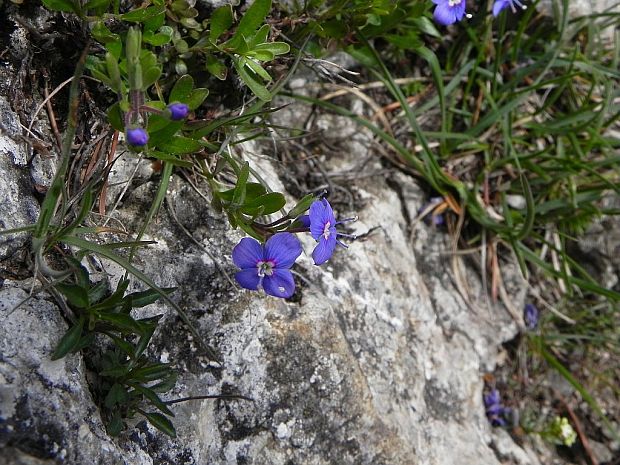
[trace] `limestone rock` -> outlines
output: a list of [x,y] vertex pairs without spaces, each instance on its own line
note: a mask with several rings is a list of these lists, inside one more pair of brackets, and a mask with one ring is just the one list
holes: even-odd
[[[33,196],[29,177],[25,167],[27,162],[25,146],[9,136],[16,136],[21,134],[18,116],[12,111],[8,102],[4,97],[0,96],[0,117],[5,133],[0,129],[0,229],[4,230],[26,226],[35,222],[38,216],[39,206]],[[21,247],[23,247],[28,238],[25,233],[0,236],[0,260],[10,257]]]

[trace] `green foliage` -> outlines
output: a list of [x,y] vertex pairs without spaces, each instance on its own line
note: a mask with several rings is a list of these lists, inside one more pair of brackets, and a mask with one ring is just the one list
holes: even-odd
[[[115,290],[110,293],[107,280],[92,284],[87,270],[75,259],[69,259],[69,264],[73,269],[73,282],[58,283],[55,287],[65,298],[73,313],[76,320],[58,343],[52,355],[53,361],[72,353],[84,351],[95,364],[94,370],[96,377],[96,393],[104,400],[102,409],[109,433],[115,436],[121,432],[124,419],[131,418],[138,412],[142,414],[158,428],[167,434],[174,436],[174,429],[170,421],[145,413],[142,409],[152,405],[166,415],[173,416],[171,412],[159,398],[155,392],[165,392],[173,387],[176,375],[167,364],[149,362],[144,353],[155,330],[160,316],[136,319],[131,314],[133,309],[152,304],[162,297],[158,290],[152,289],[126,294],[130,281],[126,279],[120,280]],[[114,348],[101,352],[101,342],[95,337],[97,333],[109,338]],[[173,292],[174,288],[162,289],[167,294]]]

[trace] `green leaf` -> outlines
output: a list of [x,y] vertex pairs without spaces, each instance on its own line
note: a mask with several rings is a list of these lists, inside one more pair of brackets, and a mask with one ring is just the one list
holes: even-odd
[[168,141],[159,143],[158,146],[159,149],[170,154],[179,154],[194,153],[200,151],[202,148],[202,144],[195,140],[187,137],[179,136],[175,136]]
[[108,120],[114,129],[122,132],[125,130],[122,112],[121,113],[119,102],[117,102],[108,108],[107,113]]
[[436,38],[442,38],[441,33],[437,29],[433,22],[428,18],[424,16],[419,16],[421,17],[412,18],[412,22],[416,25],[420,32],[430,35]]
[[264,61],[264,62],[271,61],[273,60],[275,56],[271,51],[265,50],[256,50],[249,52],[247,55],[257,60]]
[[86,268],[82,265],[80,261],[74,257],[70,256],[66,256],[65,260],[68,264],[74,271],[76,280],[76,284],[83,288],[89,288],[90,284],[89,274]]
[[128,330],[134,332],[138,334],[143,330],[140,324],[129,315],[124,313],[109,313],[106,312],[98,314],[98,318],[103,321],[110,323],[115,326],[121,330]]
[[130,382],[130,386],[134,388],[138,392],[148,399],[152,404],[164,413],[171,416],[175,415],[168,408],[164,402],[150,389],[139,384],[131,383]]
[[55,361],[63,357],[77,346],[80,341],[83,329],[84,321],[85,321],[83,316],[81,316],[77,323],[66,332],[60,340],[51,356],[51,360]]
[[159,413],[150,413],[141,411],[141,414],[145,416],[150,423],[155,427],[164,433],[174,438],[176,437],[176,432],[172,423],[168,418],[163,415]]
[[129,375],[132,379],[136,380],[141,383],[146,383],[164,378],[170,374],[171,370],[170,364],[159,363],[145,367],[136,369],[130,371]]
[[78,13],[78,15],[80,11],[75,1],[67,0],[42,0],[43,5],[49,9],[55,11]]
[[[256,198],[266,193],[266,189],[262,184],[253,182],[247,182],[246,185],[246,197],[252,199]],[[219,192],[217,193],[220,198],[225,201],[232,202],[234,196],[235,188]]]
[[238,206],[242,205],[245,200],[246,194],[246,186],[249,175],[249,162],[245,161],[238,176],[237,182],[234,190],[232,202],[233,205]]
[[188,106],[190,110],[194,110],[199,107],[204,101],[209,94],[209,90],[205,88],[195,88],[190,94],[187,98],[185,102]]
[[162,32],[158,33],[154,33],[151,31],[145,31],[143,38],[143,42],[147,43],[153,46],[161,46],[169,43],[172,39],[172,31],[169,33],[164,33]]
[[72,284],[59,283],[54,287],[65,296],[70,304],[75,307],[82,308],[88,308],[90,304],[88,295],[87,290],[80,286]]
[[124,352],[128,357],[134,358],[135,351],[133,345],[122,338],[120,338],[110,333],[106,332],[104,333],[113,340],[115,346]]
[[248,58],[245,63],[255,74],[259,76],[263,79],[268,82],[272,82],[272,78],[262,66],[254,61],[253,59],[249,58]]
[[276,212],[285,206],[286,202],[284,195],[280,193],[268,193],[244,204],[241,210],[244,213],[251,215],[268,215]]
[[216,9],[211,16],[210,23],[209,40],[214,44],[216,43],[219,37],[231,27],[233,20],[232,8],[231,5],[225,5]]
[[275,55],[280,55],[285,54],[290,52],[290,47],[287,43],[283,42],[273,42],[271,43],[264,43],[260,44],[253,48],[253,51],[268,51]]
[[160,77],[162,73],[162,65],[153,66],[148,68],[143,68],[142,86],[142,90],[146,90],[157,81]]
[[268,24],[263,24],[260,28],[250,39],[247,43],[249,48],[253,50],[257,46],[266,42],[271,28]]
[[122,431],[123,427],[123,423],[121,414],[120,410],[114,410],[112,413],[112,417],[108,423],[106,424],[106,428],[109,435],[115,437],[119,435]]
[[[132,293],[125,296],[124,299],[130,300],[132,308],[140,308],[153,303],[160,299],[161,295],[156,291],[152,289],[148,289],[148,290]],[[162,288],[162,290],[168,294],[172,293],[178,288],[174,287],[169,288]]]
[[151,386],[151,390],[157,393],[157,392],[161,393],[165,393],[169,391],[175,387],[177,380],[177,373],[171,372],[167,378],[160,382],[155,384],[156,385]]
[[307,194],[288,212],[288,216],[292,218],[296,218],[301,215],[309,209],[312,203],[316,200],[315,196],[311,194]]
[[114,383],[108,392],[106,396],[104,401],[104,405],[109,409],[113,409],[115,405],[119,404],[123,404],[129,399],[129,395],[127,391],[123,386],[118,383]]
[[96,21],[93,25],[91,31],[92,36],[98,41],[103,44],[107,44],[111,42],[115,42],[120,40],[120,36],[117,34],[111,32],[105,25],[103,21]]
[[[157,30],[164,25],[165,17],[165,13],[163,12],[149,18],[143,22],[143,28],[145,33],[149,32],[153,32]],[[156,4],[156,2],[153,2],[155,6],[162,6]]]
[[112,294],[102,302],[99,303],[91,308],[92,311],[100,311],[115,308],[121,302],[126,291],[130,283],[129,279],[122,279],[118,282],[116,290]]
[[83,7],[84,11],[100,9],[101,10],[106,10],[111,2],[111,0],[90,0]]
[[120,16],[121,20],[125,21],[134,22],[144,22],[149,19],[161,14],[165,12],[165,5],[160,6],[153,6],[145,8],[141,8],[133,10]]
[[94,286],[88,290],[88,300],[93,303],[95,303],[102,299],[108,291],[108,284],[106,280],[102,280]]
[[224,44],[225,47],[229,47],[235,49],[240,46],[243,39],[243,37],[249,37],[253,36],[256,30],[260,27],[271,10],[271,0],[255,0],[254,2],[246,12],[240,22],[232,38]]
[[154,131],[149,130],[149,142],[150,146],[155,147],[162,143],[169,141],[184,125],[184,121],[169,121],[169,123],[160,130]]
[[272,95],[264,85],[256,78],[254,73],[251,73],[246,70],[245,66],[240,65],[238,59],[233,59],[233,63],[237,72],[239,76],[255,95],[261,100],[265,102],[271,101]]
[[187,74],[180,77],[176,82],[173,88],[170,93],[169,100],[170,103],[179,102],[185,103],[187,99],[192,91],[194,87],[194,81],[191,75]]
[[206,70],[214,76],[220,80],[226,80],[228,69],[225,65],[214,56],[210,54],[206,56]]
[[146,319],[142,319],[138,322],[142,325],[142,333],[137,345],[136,345],[134,354],[133,356],[136,360],[139,359],[148,345],[153,334],[156,328],[161,315],[156,316],[151,318]]
[[149,150],[149,156],[168,163],[172,165],[186,168],[190,168],[194,166],[194,162],[187,160],[183,160],[179,158],[174,155],[156,150]]

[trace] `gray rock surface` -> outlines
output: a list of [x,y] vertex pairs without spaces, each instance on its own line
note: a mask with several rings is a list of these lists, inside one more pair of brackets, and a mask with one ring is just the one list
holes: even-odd
[[[9,136],[21,135],[21,130],[18,117],[11,109],[8,102],[4,97],[0,96],[0,119],[2,124],[0,131],[0,230],[6,230],[26,226],[33,223],[38,216],[39,206],[33,196],[28,172],[26,168],[27,160],[27,152],[25,146]],[[21,247],[23,247],[28,238],[27,234],[13,234],[9,235],[0,235],[0,260],[10,257]]]
[[[146,236],[157,243],[140,251],[134,264],[162,286],[179,286],[172,298],[187,312],[204,339],[219,352],[221,363],[209,361],[174,311],[160,303],[141,309],[140,316],[165,314],[148,353],[176,366],[180,378],[166,399],[208,394],[235,393],[251,396],[255,402],[210,400],[174,404],[177,439],[168,438],[143,421],[132,422],[118,439],[108,437],[88,386],[84,359],[76,354],[52,363],[49,356],[67,326],[60,309],[41,292],[14,311],[14,307],[26,297],[30,282],[3,282],[0,295],[0,465],[33,464],[129,464],[379,465],[539,463],[505,435],[498,435],[489,427],[482,404],[483,374],[496,366],[499,344],[514,337],[521,320],[516,321],[502,305],[487,302],[475,267],[465,260],[453,258],[447,234],[414,219],[426,196],[412,178],[383,170],[369,148],[369,135],[345,119],[324,115],[315,123],[331,142],[347,138],[349,146],[336,157],[319,159],[325,172],[358,175],[363,159],[365,171],[378,173],[345,183],[351,201],[338,203],[338,216],[360,215],[350,229],[361,237],[346,250],[339,250],[326,266],[314,267],[310,255],[315,242],[307,235],[301,238],[306,251],[296,266],[298,292],[290,302],[239,289],[226,278],[235,272],[229,253],[242,235],[230,229],[225,218],[211,208],[209,201],[178,176],[173,177],[166,204]],[[117,187],[108,197],[108,214],[130,231],[136,231],[152,202],[158,176],[138,166],[139,175],[127,191]],[[278,190],[291,185],[284,169],[271,154],[272,146],[244,143],[239,152]],[[0,202],[10,197],[11,220],[27,213],[24,222],[37,215],[29,177],[13,196],[8,182]],[[14,179],[24,148],[2,138],[0,145],[12,158],[0,158],[0,181]],[[503,278],[514,307],[522,309],[524,288],[515,267],[505,265]],[[111,172],[110,185],[128,181],[138,160],[126,158]],[[289,126],[302,119],[305,110],[289,106],[277,116]],[[124,273],[118,266],[101,259],[98,264],[114,283]]]
[[[494,440],[482,407],[482,374],[494,367],[498,344],[514,336],[517,326],[502,306],[487,306],[474,270],[462,263],[470,293],[467,304],[455,286],[449,255],[450,246],[446,234],[412,219],[425,200],[422,192],[408,176],[395,174],[388,183],[382,176],[359,181],[352,189],[362,205],[353,229],[364,238],[351,244],[349,250],[339,250],[325,268],[313,266],[310,255],[314,242],[309,236],[302,239],[306,250],[295,269],[303,279],[298,280],[299,293],[292,303],[233,288],[222,272],[234,273],[229,253],[240,236],[186,183],[175,177],[169,191],[169,202],[148,235],[158,243],[141,252],[136,264],[163,286],[180,286],[174,297],[189,314],[208,343],[218,349],[222,364],[208,361],[174,312],[159,304],[144,309],[144,314],[166,313],[150,352],[176,365],[181,375],[169,398],[225,392],[249,395],[256,401],[193,401],[173,406],[178,436],[174,441],[143,422],[131,425],[117,441],[106,436],[84,377],[84,366],[79,355],[51,363],[48,355],[67,326],[57,308],[39,296],[7,317],[9,311],[26,293],[11,287],[2,289],[2,413],[0,443],[16,456],[7,463],[19,464],[18,453],[55,463],[200,464],[480,464],[511,463],[532,464],[538,463],[506,437],[499,460],[491,445]],[[119,210],[112,214],[129,229],[136,229],[156,189],[155,178],[128,192]],[[356,149],[360,151],[367,136],[342,119],[326,116],[323,124],[353,136]],[[271,173],[274,165],[263,159],[260,146],[246,144],[244,153],[259,168]],[[345,172],[366,154],[352,153],[336,160],[334,167]],[[119,278],[122,270],[103,261],[104,272]],[[520,306],[522,297],[514,292],[515,305]],[[119,179],[127,179],[127,172],[118,169]],[[126,163],[127,171],[135,169],[134,163]],[[338,211],[341,217],[354,212]],[[191,233],[191,240],[179,225]]]
[[89,392],[84,373],[84,364],[80,356],[75,355],[56,361],[50,361],[50,354],[67,327],[59,309],[41,295],[36,295],[16,309],[14,308],[28,297],[28,293],[7,281],[0,290],[0,404],[0,464],[43,464],[60,463],[101,465],[131,463],[149,463],[149,457],[136,447],[121,447],[110,440],[105,433],[97,408]]

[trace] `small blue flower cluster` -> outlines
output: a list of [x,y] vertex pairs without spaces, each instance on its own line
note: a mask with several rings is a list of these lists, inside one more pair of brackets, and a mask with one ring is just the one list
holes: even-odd
[[[148,142],[149,137],[146,130],[140,127],[133,128],[126,128],[126,139],[128,144],[135,147],[144,147]],[[186,118],[189,113],[189,108],[186,104],[180,103],[173,103],[167,106],[167,113],[170,119],[174,121],[180,121]],[[143,107],[140,109],[153,113],[164,113],[158,110],[148,107]]]
[[[298,239],[291,232],[280,232],[271,236],[264,245],[252,238],[243,238],[234,248],[232,254],[233,262],[242,270],[235,274],[235,279],[244,289],[257,290],[261,287],[268,294],[275,297],[288,298],[292,296],[295,290],[295,283],[290,269],[303,250]],[[332,207],[326,199],[321,199],[313,202],[310,207],[309,214],[301,216],[298,220],[306,231],[307,229],[318,243],[314,250],[312,255],[315,265],[320,265],[326,262],[333,254],[337,244],[345,248],[348,247],[339,240],[338,236],[353,237],[337,231],[336,225],[353,219],[336,221]]]
[[[434,17],[435,21],[444,26],[450,25],[462,20],[464,16],[468,18],[472,16],[465,13],[466,5],[466,0],[431,0],[435,4]],[[512,8],[512,12],[516,12],[516,5],[522,9],[526,9],[526,6],[522,4],[519,0],[495,0],[492,11],[494,17],[497,17],[501,11],[508,7]]]
[[524,306],[524,319],[526,326],[528,330],[533,330],[537,327],[539,318],[539,311],[535,305],[529,303]]
[[499,391],[496,389],[492,389],[489,393],[484,395],[483,398],[487,417],[490,423],[494,426],[506,426],[506,415],[510,413],[510,408],[504,407],[501,402],[501,397]]

